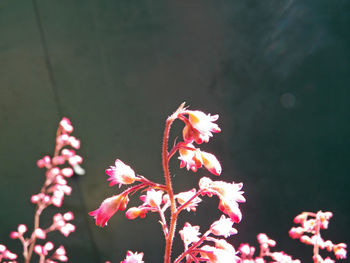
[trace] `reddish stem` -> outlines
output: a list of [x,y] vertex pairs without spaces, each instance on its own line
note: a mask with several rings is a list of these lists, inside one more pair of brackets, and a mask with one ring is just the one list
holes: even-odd
[[169,232],[166,238],[166,244],[164,258],[164,263],[171,263],[171,252],[174,235],[176,226],[177,216],[177,211],[171,179],[169,169],[168,149],[168,144],[170,128],[172,124],[178,116],[181,111],[182,111],[184,107],[184,103],[179,106],[179,108],[170,116],[169,116],[166,122],[163,139],[162,152],[162,162],[165,180],[166,184],[167,192],[169,196],[171,212],[171,216],[170,223]]

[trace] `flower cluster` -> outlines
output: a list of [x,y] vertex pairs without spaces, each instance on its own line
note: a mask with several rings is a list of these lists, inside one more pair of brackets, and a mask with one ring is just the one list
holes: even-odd
[[[199,178],[198,188],[194,188],[175,194],[172,187],[172,179],[169,169],[169,161],[178,151],[180,163],[180,167],[196,172],[203,167],[215,176],[219,176],[222,171],[221,165],[214,154],[202,151],[197,145],[204,143],[208,143],[213,134],[221,131],[216,122],[219,116],[207,114],[197,110],[189,110],[182,104],[166,121],[162,149],[162,160],[165,184],[156,183],[149,180],[145,177],[137,174],[130,166],[117,159],[114,166],[110,166],[105,172],[110,186],[118,185],[118,189],[124,186],[128,187],[120,193],[105,199],[101,204],[99,208],[89,213],[96,221],[96,225],[104,227],[112,216],[118,211],[126,210],[125,214],[128,219],[145,218],[149,212],[158,213],[165,240],[164,263],[178,263],[182,262],[191,263],[207,262],[216,263],[264,263],[268,262],[283,263],[300,263],[299,259],[294,259],[283,251],[270,251],[277,243],[262,233],[257,236],[260,247],[260,253],[254,257],[255,248],[247,244],[241,244],[237,250],[225,240],[231,236],[237,234],[237,230],[232,226],[242,220],[242,215],[239,204],[246,201],[242,191],[243,183],[219,181],[206,177]],[[172,261],[171,251],[178,217],[182,211],[196,211],[203,198],[215,196],[219,199],[218,209],[223,213],[219,219],[213,222],[208,230],[202,234],[198,225],[193,226],[187,221],[179,233],[184,245],[184,251]],[[302,242],[315,245],[320,248],[326,248],[335,253],[337,259],[342,259],[346,257],[346,245],[342,243],[335,245],[329,241],[322,241],[317,228],[327,228],[331,214],[318,212],[315,219],[307,219],[310,214],[302,214],[295,219],[295,223],[299,223],[303,226],[291,229],[290,234],[293,238],[299,238]],[[168,142],[171,125],[176,119],[185,123],[182,132],[182,140],[178,142],[168,151]],[[120,263],[143,263],[143,253],[135,253],[128,251],[125,260]],[[142,203],[138,206],[127,208],[130,196],[139,191],[143,193],[139,198]],[[314,263],[329,263],[334,262],[328,258],[324,260],[319,256],[318,251],[314,250]],[[314,237],[305,236],[305,233],[312,233]],[[170,210],[170,216],[166,217],[166,211]]]
[[307,212],[303,212],[294,218],[294,223],[301,225],[297,227],[292,227],[289,232],[290,238],[299,239],[302,243],[314,246],[314,257],[313,259],[315,263],[329,263],[336,262],[329,257],[323,259],[319,253],[319,249],[325,249],[329,252],[333,252],[337,260],[338,259],[345,259],[347,254],[346,247],[348,246],[344,243],[335,244],[330,240],[324,240],[321,236],[320,230],[328,228],[329,221],[333,214],[330,212],[326,212],[318,211],[317,213]]
[[241,255],[241,263],[265,263],[267,258],[273,259],[273,262],[284,263],[300,263],[300,260],[294,259],[289,255],[282,251],[278,252],[271,252],[271,248],[276,246],[276,241],[271,239],[264,233],[257,234],[257,239],[259,243],[260,247],[260,251],[259,255],[254,258],[255,248],[246,243],[239,245],[239,251]]
[[[45,176],[45,181],[39,193],[32,196],[30,200],[36,206],[33,231],[27,235],[28,230],[26,225],[22,224],[18,226],[17,231],[12,231],[9,236],[13,239],[17,239],[22,243],[23,249],[24,262],[29,263],[34,252],[39,255],[39,262],[54,263],[59,261],[64,263],[68,260],[64,247],[60,246],[53,253],[54,245],[52,242],[47,242],[43,245],[36,244],[38,240],[46,240],[47,234],[53,231],[59,231],[66,237],[75,230],[75,226],[67,221],[73,220],[74,216],[72,212],[67,212],[64,214],[58,213],[54,215],[52,224],[48,227],[44,228],[39,225],[39,220],[42,213],[46,208],[52,205],[57,207],[61,207],[65,196],[71,194],[72,189],[68,184],[67,179],[73,176],[74,173],[83,175],[84,171],[80,165],[83,161],[82,157],[76,154],[74,151],[80,148],[80,141],[70,134],[73,132],[73,126],[68,118],[63,118],[60,122],[57,130],[55,151],[52,157],[47,155],[37,161],[37,167],[46,169]],[[18,256],[6,250],[6,246],[0,245],[0,263],[3,260],[15,260]],[[14,261],[3,261],[6,262],[16,262]]]
[[[118,184],[119,188],[126,184],[127,189],[111,197],[106,198],[101,204],[99,208],[89,213],[96,221],[96,225],[103,227],[116,212],[126,209],[129,201],[129,197],[139,191],[146,191],[140,198],[142,203],[138,206],[128,208],[125,214],[128,219],[144,218],[150,212],[159,213],[160,221],[166,243],[164,258],[165,262],[171,262],[171,249],[177,218],[182,211],[196,211],[197,207],[203,199],[199,197],[207,197],[217,196],[219,200],[218,208],[224,215],[212,224],[209,230],[200,237],[199,226],[192,226],[188,221],[180,232],[185,248],[184,252],[173,262],[179,262],[185,258],[189,262],[193,261],[218,262],[236,262],[237,256],[234,247],[223,239],[238,232],[232,226],[243,218],[238,204],[245,201],[242,190],[243,184],[234,182],[214,181],[207,177],[199,179],[199,187],[178,193],[174,193],[171,184],[170,172],[168,168],[170,159],[178,152],[179,153],[180,167],[196,172],[203,167],[213,174],[219,176],[222,170],[220,162],[212,153],[201,151],[195,144],[208,143],[213,134],[221,131],[216,123],[218,116],[190,110],[181,105],[167,120],[165,130],[162,153],[165,184],[154,183],[141,175],[137,175],[131,167],[117,158],[114,165],[106,170],[110,187]],[[175,144],[172,149],[168,152],[168,140],[170,127],[177,118],[185,123],[182,134],[183,140]],[[143,262],[139,253],[137,259],[130,262]],[[166,210],[170,210],[170,218],[166,218]]]

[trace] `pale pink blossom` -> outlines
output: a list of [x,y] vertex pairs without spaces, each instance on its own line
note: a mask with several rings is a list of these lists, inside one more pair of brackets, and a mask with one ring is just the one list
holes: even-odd
[[237,230],[236,229],[232,227],[233,223],[233,222],[230,218],[226,218],[223,214],[220,219],[212,223],[211,228],[210,226],[211,232],[215,235],[219,236],[223,236],[226,238],[234,234],[237,234]]
[[136,252],[134,253],[130,251],[127,251],[127,254],[125,260],[120,263],[144,263],[143,259],[143,255],[144,255],[141,251],[141,253]]
[[341,243],[333,246],[333,251],[337,259],[345,259],[347,255],[347,250],[346,252],[347,245],[345,243]]
[[180,146],[178,159],[181,161],[180,164],[180,168],[182,168],[186,167],[187,170],[191,170],[190,169],[194,172],[196,172],[198,168],[202,168],[203,162],[200,150],[195,148],[193,144],[189,143],[185,144],[185,143]]
[[240,262],[240,258],[236,256],[236,252],[233,246],[228,243],[224,240],[217,240],[215,243],[215,247],[207,245],[204,246],[199,249],[201,249],[200,253],[202,258],[208,260],[208,262],[213,263],[233,263]]
[[215,175],[220,175],[222,170],[220,162],[217,159],[213,154],[202,151],[201,150],[201,155],[203,162],[204,167],[210,172]]
[[94,217],[96,221],[96,225],[103,227],[106,225],[108,220],[119,210],[125,210],[126,207],[129,200],[128,196],[124,194],[120,194],[108,198],[104,200],[101,204],[99,208],[89,213],[89,215]]
[[148,206],[153,208],[157,208],[161,205],[163,198],[162,199],[163,191],[160,191],[162,190],[157,191],[153,189],[149,189],[151,190],[148,190],[146,195],[144,195],[140,196],[141,201],[145,202],[144,203],[144,206]]
[[218,208],[224,213],[228,215],[235,223],[241,222],[242,215],[237,202],[245,202],[245,198],[243,196],[243,191],[240,191],[243,186],[243,183],[234,184],[236,183],[229,183],[222,181],[212,181],[210,178],[204,177],[200,179],[199,184],[200,189],[203,190],[203,194],[207,194],[208,196],[217,195],[220,200]]
[[124,184],[130,184],[134,183],[137,178],[133,169],[129,166],[123,163],[121,160],[117,159],[115,162],[115,166],[112,166],[105,171],[106,173],[109,177],[106,181],[110,181],[110,186],[114,185],[119,184],[119,187]]
[[[189,201],[196,193],[196,189],[194,188],[191,190],[186,192],[182,192],[174,196],[180,205],[182,205]],[[199,203],[203,200],[198,197],[196,197],[192,199],[186,206],[187,211],[196,211],[196,208],[198,204]]]
[[186,110],[182,115],[188,115],[188,119],[184,120],[186,124],[183,130],[183,135],[184,141],[190,143],[194,141],[198,144],[200,144],[203,142],[208,142],[210,137],[213,137],[212,132],[217,133],[221,131],[217,124],[213,123],[218,119],[218,115],[211,116],[210,114],[206,115],[206,114],[200,111],[196,111]]
[[198,226],[192,226],[190,223],[186,222],[182,230],[179,231],[181,237],[184,243],[186,248],[192,243],[195,242],[199,241],[199,237],[200,233],[199,231],[200,227]]
[[149,208],[140,206],[142,207],[133,207],[129,208],[125,214],[128,219],[132,220],[138,218],[136,217],[144,218],[149,210]]
[[179,146],[179,155],[178,159],[181,161],[180,164],[180,168],[184,168],[185,166],[189,171],[190,169],[194,172],[196,172],[198,168],[200,168],[203,166],[210,172],[215,175],[220,175],[221,173],[221,164],[213,154],[202,151],[199,149],[194,147],[194,145],[190,143],[180,143]]

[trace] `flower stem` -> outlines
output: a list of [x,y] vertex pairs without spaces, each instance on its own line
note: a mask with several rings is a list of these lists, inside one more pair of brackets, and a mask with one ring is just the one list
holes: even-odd
[[166,190],[169,196],[170,203],[171,213],[170,225],[168,234],[166,237],[166,244],[164,258],[164,263],[171,263],[171,251],[176,227],[177,217],[177,211],[172,184],[169,168],[168,149],[168,144],[170,128],[172,124],[178,116],[180,111],[182,111],[184,107],[184,103],[179,106],[179,107],[171,116],[170,115],[166,121],[163,139],[162,152],[162,162],[164,174],[166,185]]

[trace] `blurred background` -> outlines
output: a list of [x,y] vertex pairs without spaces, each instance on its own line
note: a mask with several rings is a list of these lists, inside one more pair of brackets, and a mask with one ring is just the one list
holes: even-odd
[[[127,250],[145,252],[144,262],[162,262],[164,243],[157,216],[150,213],[145,219],[127,220],[122,212],[117,213],[105,228],[99,228],[87,213],[97,208],[104,199],[121,191],[117,187],[109,188],[104,171],[118,158],[133,167],[135,171],[154,181],[163,182],[161,162],[161,143],[165,119],[184,101],[193,109],[220,115],[218,123],[222,131],[200,148],[216,155],[224,167],[220,180],[243,182],[247,202],[241,205],[243,220],[235,226],[239,233],[228,240],[237,247],[243,241],[257,246],[256,235],[262,231],[277,241],[276,251],[282,250],[305,262],[311,262],[312,248],[289,238],[288,231],[293,225],[292,218],[303,211],[332,211],[334,216],[323,236],[337,243],[344,242],[349,245],[349,162],[350,30],[350,2],[345,0],[331,1],[272,0],[268,1],[169,1],[45,0],[19,1],[1,0],[0,8],[0,242],[19,255],[20,243],[7,237],[22,222],[32,227],[34,206],[29,202],[31,195],[38,192],[44,180],[44,171],[36,167],[36,161],[44,155],[53,153],[57,124],[62,116],[69,117],[75,128],[74,135],[83,142],[79,154],[85,158],[83,165],[87,175],[72,178],[73,194],[65,199],[62,209],[50,209],[42,221],[43,228],[51,223],[52,213],[74,211],[77,229],[68,239],[57,233],[47,238],[65,246],[71,262],[121,262]],[[177,230],[187,221],[200,226],[203,233],[219,215],[217,198],[205,198],[196,213],[183,213]],[[170,163],[176,191],[184,191],[196,187],[201,176],[212,176],[202,168],[197,174],[180,169],[177,157]],[[181,134],[182,123],[178,122],[171,133],[171,141]],[[183,246],[178,234],[175,241],[174,256],[182,251]],[[137,194],[132,205],[139,205]]]

